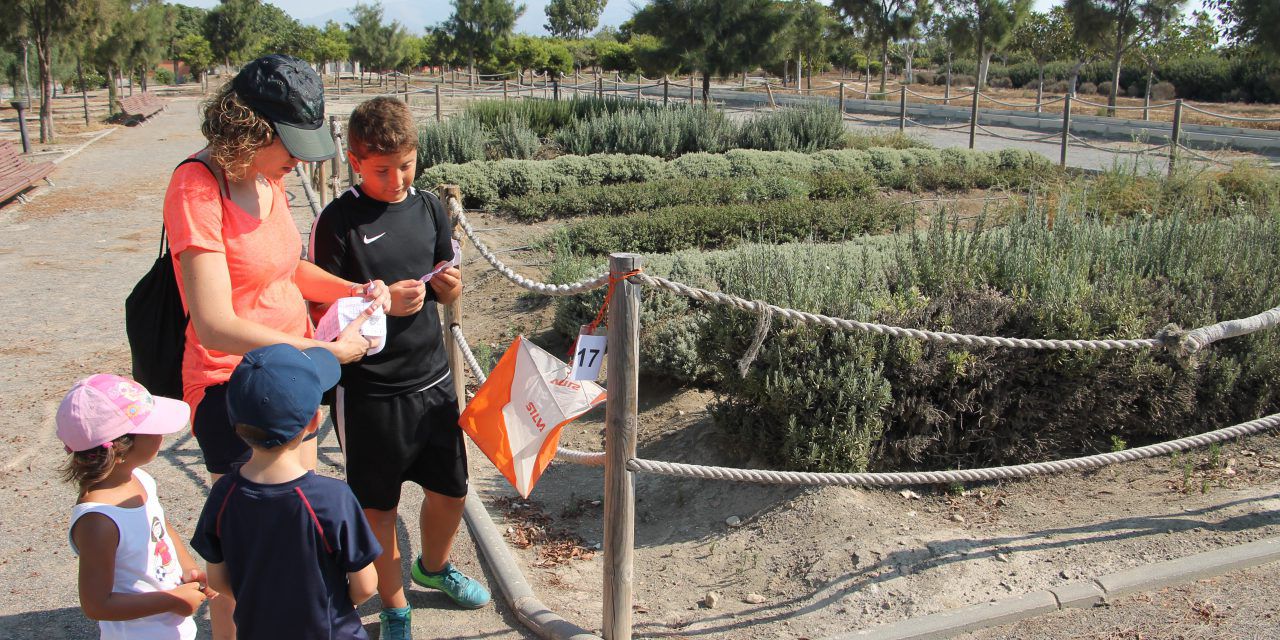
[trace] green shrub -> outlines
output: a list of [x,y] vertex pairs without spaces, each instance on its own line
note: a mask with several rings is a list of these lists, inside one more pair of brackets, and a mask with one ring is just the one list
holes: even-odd
[[[642,370],[648,375],[712,386],[718,396],[711,416],[744,458],[754,454],[779,467],[823,471],[971,467],[1067,457],[1110,450],[1117,435],[1134,447],[1264,416],[1280,409],[1280,331],[1267,331],[1222,341],[1197,356],[1192,367],[1160,351],[1046,351],[963,346],[796,326],[776,320],[755,364],[741,377],[736,364],[754,334],[755,317],[723,306],[694,303],[657,290],[646,290],[642,305]],[[1009,225],[995,230],[962,231],[939,216],[924,232],[866,238],[835,245],[742,246],[728,251],[697,250],[646,258],[646,270],[692,285],[833,316],[960,333],[1045,338],[1149,338],[1168,322],[1189,328],[1254,314],[1280,304],[1280,252],[1280,211],[1216,218],[1189,205],[1165,218],[1131,219],[1111,226],[1078,205],[1086,200],[1079,192],[1046,211],[1044,201],[1032,201]],[[571,334],[599,308],[602,292],[557,301],[556,328]],[[1163,187],[1171,192],[1211,184],[1217,192],[1247,192],[1264,183],[1239,171]],[[601,269],[565,254],[557,276],[570,280]]]
[[478,120],[465,117],[448,119],[442,122],[428,124],[420,127],[417,154],[419,172],[434,166],[448,163],[461,164],[485,159],[490,135]]
[[554,134],[554,139],[561,148],[571,154],[584,155],[599,153],[641,154],[667,158],[694,152],[706,152],[719,153],[733,146],[735,128],[720,111],[696,108],[670,108],[640,112],[620,112],[571,121]]
[[823,106],[811,107],[787,108],[751,118],[742,124],[738,134],[737,146],[741,148],[778,151],[799,151],[809,153],[826,149],[835,149],[843,147],[845,131],[842,118],[838,110]]
[[513,120],[499,123],[492,128],[492,136],[489,155],[491,159],[530,159],[534,157],[542,146],[537,134],[520,122]]
[[809,183],[799,179],[781,177],[774,179],[719,179],[713,180],[673,179],[648,182],[569,188],[556,193],[541,193],[504,199],[496,207],[497,213],[526,221],[584,216],[615,216],[680,205],[713,205],[807,198],[810,190]]
[[666,162],[653,156],[604,154],[588,156],[567,155],[550,160],[507,160],[438,165],[421,172],[417,184],[427,189],[446,182],[461,185],[465,203],[470,208],[491,208],[499,199],[543,193],[556,193],[567,187],[603,185],[681,178],[714,179],[757,177],[767,179],[785,175],[812,184],[805,176],[828,172],[850,173],[852,181],[865,180],[855,174],[865,173],[878,185],[899,188],[905,184],[913,188],[1023,187],[1054,174],[1055,169],[1045,157],[1026,151],[981,152],[961,149],[949,149],[938,152],[925,149],[828,150],[814,154],[736,149],[723,154],[691,154]]
[[844,133],[844,148],[865,150],[875,147],[898,149],[917,148],[932,148],[931,144],[923,140],[904,133],[896,131],[889,133],[851,131]]
[[482,100],[468,104],[463,115],[479,122],[490,130],[503,123],[514,122],[522,124],[542,138],[548,138],[557,130],[577,119],[587,119],[614,113],[658,110],[662,108],[658,103],[614,98],[599,98],[584,96],[575,96],[571,99],[559,101],[533,98],[509,101],[493,100]]
[[555,231],[551,245],[578,255],[601,254],[619,251],[650,253],[669,253],[686,249],[718,249],[753,241],[780,243],[807,239],[818,242],[832,242],[892,228],[906,221],[907,210],[891,202],[874,199],[858,199],[839,201],[817,201],[800,204],[792,200],[766,200],[747,205],[685,205],[663,208],[632,215],[592,218],[575,221]]

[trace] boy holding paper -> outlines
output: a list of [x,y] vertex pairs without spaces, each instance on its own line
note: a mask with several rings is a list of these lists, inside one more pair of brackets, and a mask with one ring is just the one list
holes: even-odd
[[363,181],[329,204],[315,221],[311,237],[310,258],[321,268],[354,281],[381,279],[389,284],[392,302],[387,319],[384,351],[344,366],[331,411],[346,462],[347,481],[361,504],[384,553],[376,562],[383,640],[410,638],[410,610],[404,592],[395,528],[402,481],[412,481],[423,487],[425,496],[421,511],[421,554],[412,564],[411,577],[418,585],[443,591],[462,607],[477,608],[489,602],[490,595],[482,585],[458,571],[449,560],[451,546],[460,523],[467,490],[467,464],[455,395],[444,352],[442,330],[435,303],[449,304],[461,294],[462,284],[450,236],[450,224],[442,203],[432,194],[414,190],[417,132],[408,108],[398,100],[377,97],[356,107],[348,124],[349,161]]

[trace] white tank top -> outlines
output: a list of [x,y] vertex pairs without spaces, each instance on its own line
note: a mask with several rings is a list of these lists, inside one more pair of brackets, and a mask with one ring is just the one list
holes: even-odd
[[[146,495],[145,503],[142,507],[128,508],[89,502],[75,504],[67,534],[79,519],[87,513],[99,513],[111,519],[119,529],[119,539],[115,559],[113,592],[138,593],[168,590],[180,585],[182,571],[174,545],[167,532],[163,510],[158,500],[154,478],[140,469],[134,469],[133,474],[143,485]],[[196,635],[196,626],[192,618],[170,613],[164,613],[128,621],[98,621],[102,640],[193,640]],[[72,539],[71,548],[78,556],[79,552]]]

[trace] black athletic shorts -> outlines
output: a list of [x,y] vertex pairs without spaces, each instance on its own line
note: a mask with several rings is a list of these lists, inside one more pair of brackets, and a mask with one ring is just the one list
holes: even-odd
[[359,394],[350,394],[339,384],[332,410],[333,420],[345,460],[347,482],[363,508],[391,510],[398,506],[403,481],[411,481],[430,491],[451,497],[466,497],[468,476],[466,454],[452,378],[447,376],[428,388],[389,397],[370,397]]
[[[207,472],[214,474],[226,474],[249,460],[251,453],[249,446],[237,435],[228,415],[226,402],[227,382],[206,387],[205,395],[195,409],[192,423],[194,434],[200,447]],[[318,436],[318,431],[307,435],[305,440],[310,440]]]
[[226,404],[227,383],[220,383],[206,388],[204,397],[194,410],[193,431],[201,450],[207,472],[215,474],[226,474],[250,458],[251,451],[247,444],[237,435],[229,420]]

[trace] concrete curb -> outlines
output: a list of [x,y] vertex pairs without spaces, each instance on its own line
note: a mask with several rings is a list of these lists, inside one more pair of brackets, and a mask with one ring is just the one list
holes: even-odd
[[941,612],[860,631],[832,636],[825,640],[933,640],[952,637],[962,633],[1005,624],[1068,608],[1088,608],[1130,594],[1144,592],[1227,573],[1237,570],[1280,561],[1280,536],[1232,547],[1216,550],[1105,575],[1087,582],[1075,583],[994,602]]

